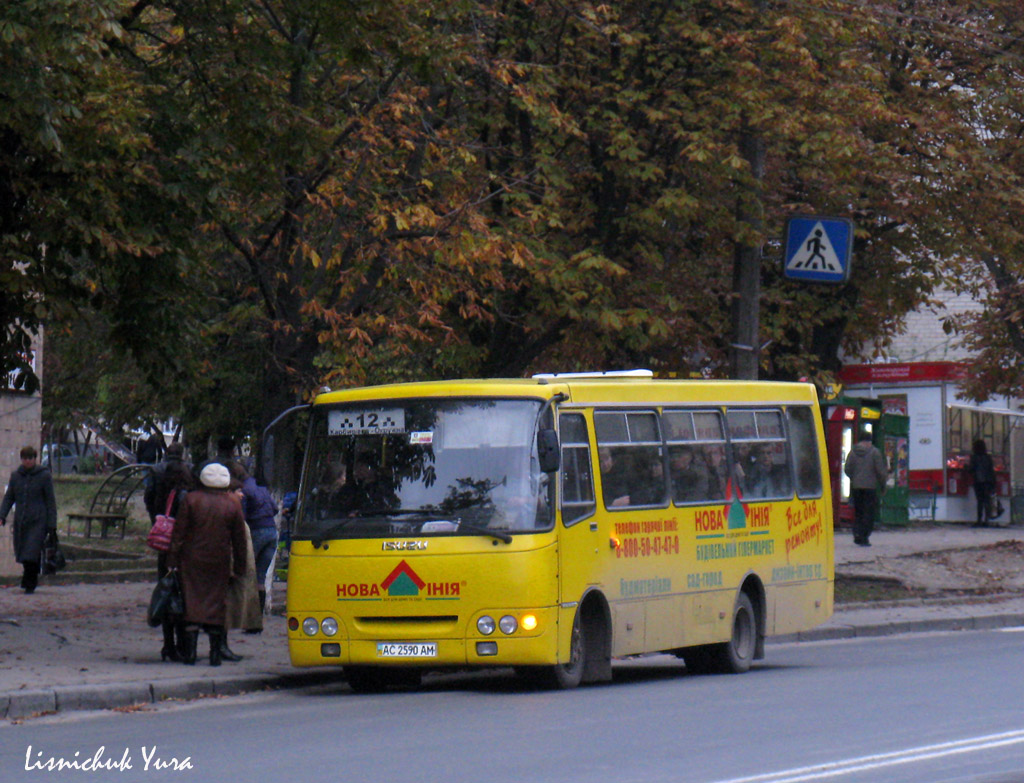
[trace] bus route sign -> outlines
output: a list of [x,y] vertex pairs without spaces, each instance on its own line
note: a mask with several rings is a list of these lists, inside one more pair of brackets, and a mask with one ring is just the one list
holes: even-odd
[[795,216],[787,219],[785,233],[784,277],[799,281],[832,284],[846,283],[850,275],[853,235],[853,224],[849,219],[820,216]]

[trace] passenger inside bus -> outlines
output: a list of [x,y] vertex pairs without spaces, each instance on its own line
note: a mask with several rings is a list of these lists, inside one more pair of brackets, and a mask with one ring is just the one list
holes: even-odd
[[602,491],[605,508],[630,506],[630,490],[627,475],[627,470],[622,455],[607,447],[600,447],[599,451]]
[[746,492],[748,497],[755,498],[782,497],[791,493],[788,468],[783,464],[775,464],[774,447],[769,444],[761,444],[754,451],[755,461],[747,473],[746,482]]
[[551,515],[550,495],[551,483],[549,474],[541,474],[536,480],[536,489],[531,489],[531,481],[520,482],[517,490],[497,491],[493,499],[493,515],[488,527],[511,530],[525,530],[542,529],[549,526]]
[[705,464],[708,470],[708,489],[707,500],[718,500],[725,498],[725,489],[728,478],[728,467],[724,445],[718,444],[713,444],[704,447]]
[[631,449],[633,460],[633,469],[629,472],[630,480],[629,505],[638,506],[663,505],[667,494],[663,461],[660,453],[660,449],[643,447]]
[[689,446],[672,446],[670,450],[670,473],[672,481],[673,499],[676,503],[694,502],[709,499],[709,471],[702,458],[696,455],[694,449]]
[[398,497],[382,478],[378,461],[375,455],[365,452],[356,455],[352,476],[334,493],[331,499],[332,505],[340,512],[355,515],[361,512],[381,511],[397,507]]

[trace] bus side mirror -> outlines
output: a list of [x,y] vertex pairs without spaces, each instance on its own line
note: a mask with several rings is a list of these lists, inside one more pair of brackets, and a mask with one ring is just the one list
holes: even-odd
[[539,429],[537,437],[538,458],[541,470],[545,473],[552,473],[557,471],[560,466],[560,452],[557,432],[553,429]]

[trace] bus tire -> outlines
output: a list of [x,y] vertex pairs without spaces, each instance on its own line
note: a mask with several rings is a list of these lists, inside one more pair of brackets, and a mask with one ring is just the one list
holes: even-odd
[[688,673],[695,675],[711,673],[714,669],[713,664],[713,646],[709,645],[703,645],[683,649],[678,655],[684,662]]
[[757,645],[757,621],[751,600],[745,592],[740,592],[734,605],[731,636],[729,641],[712,646],[713,669],[721,673],[743,673],[749,670],[754,659]]
[[584,635],[584,628],[578,610],[573,623],[570,648],[570,659],[567,663],[544,667],[525,667],[520,670],[528,679],[542,686],[550,689],[567,690],[575,688],[580,684],[586,665],[586,641]]

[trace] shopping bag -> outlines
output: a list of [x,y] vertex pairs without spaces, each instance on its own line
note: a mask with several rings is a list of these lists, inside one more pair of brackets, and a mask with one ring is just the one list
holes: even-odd
[[54,574],[66,567],[66,558],[59,546],[56,530],[51,528],[47,534],[44,543],[41,567],[41,572],[46,575]]
[[147,614],[147,622],[152,627],[158,627],[165,623],[181,619],[184,615],[185,610],[183,593],[181,588],[179,575],[177,569],[170,569],[163,577],[159,579],[153,591]]

